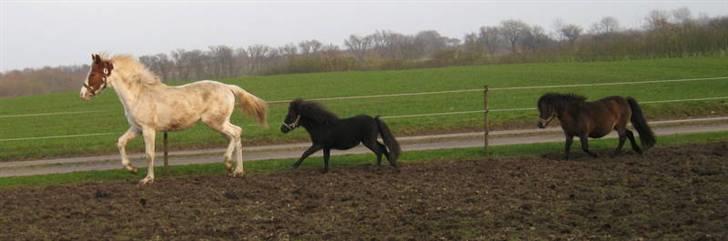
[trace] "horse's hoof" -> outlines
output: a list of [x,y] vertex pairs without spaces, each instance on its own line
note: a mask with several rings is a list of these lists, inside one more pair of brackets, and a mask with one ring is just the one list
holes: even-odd
[[137,174],[138,173],[138,169],[135,167],[131,166],[127,166],[126,169],[129,172],[133,174]]
[[145,178],[139,181],[138,186],[142,186],[146,185],[151,184],[154,182],[154,178],[145,177]]
[[241,177],[245,176],[245,172],[241,170],[237,170],[231,173],[231,177]]
[[234,169],[232,163],[227,160],[226,159],[224,163],[225,167],[225,168],[228,173],[232,173]]

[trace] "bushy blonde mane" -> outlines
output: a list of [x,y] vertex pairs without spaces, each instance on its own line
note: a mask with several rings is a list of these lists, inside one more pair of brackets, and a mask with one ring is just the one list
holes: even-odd
[[112,72],[127,77],[126,79],[138,82],[143,84],[150,85],[158,85],[162,84],[160,78],[155,74],[146,68],[146,66],[141,63],[134,57],[130,55],[117,55],[110,57],[106,54],[100,54],[101,58],[104,60],[111,61],[114,67]]

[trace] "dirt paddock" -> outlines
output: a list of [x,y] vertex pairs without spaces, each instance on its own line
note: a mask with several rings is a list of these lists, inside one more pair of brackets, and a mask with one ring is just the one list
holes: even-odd
[[554,153],[540,158],[514,158],[431,162],[404,165],[399,173],[386,168],[367,166],[333,169],[332,173],[323,175],[312,169],[253,175],[240,179],[216,176],[161,178],[152,186],[138,188],[133,181],[125,182],[0,189],[0,240],[401,240],[728,240],[728,143],[654,149],[644,156],[626,154],[619,157],[594,159],[583,157],[568,161],[553,160]]

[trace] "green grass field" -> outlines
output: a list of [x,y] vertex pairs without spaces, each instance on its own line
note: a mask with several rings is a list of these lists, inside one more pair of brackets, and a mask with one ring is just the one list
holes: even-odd
[[[254,77],[223,80],[228,83],[233,83],[268,101],[289,100],[297,97],[310,98],[404,93],[481,88],[485,85],[496,87],[621,82],[728,76],[728,58],[721,57],[689,58],[579,63],[552,63],[473,66],[407,70],[300,74]],[[128,127],[121,105],[111,89],[89,102],[80,101],[77,91],[36,96],[0,99],[0,161],[95,154],[116,152],[115,141]],[[542,90],[491,90],[489,101],[491,109],[535,107],[535,100],[546,91],[571,92],[586,95],[592,99],[610,95],[634,96],[640,101],[648,101],[728,96],[728,79],[641,85],[565,88]],[[323,101],[329,108],[343,117],[363,113],[382,116],[482,110],[482,92],[452,94]],[[401,135],[479,129],[482,124],[482,113],[412,118],[386,119],[396,134]],[[245,143],[272,143],[300,141],[306,139],[305,131],[299,130],[285,136],[277,130],[287,108],[286,104],[272,104],[269,115],[270,129],[262,129],[238,111],[233,115],[233,122],[243,126]],[[655,104],[643,105],[649,119],[661,119],[728,114],[728,100]],[[223,147],[226,139],[202,125],[189,130],[169,134],[173,149],[200,147]],[[531,127],[536,119],[535,111],[495,112],[489,114],[493,129]],[[18,138],[91,134],[100,133],[95,136],[25,140],[6,140]],[[16,115],[79,111],[98,111],[89,113],[39,116],[20,116]],[[129,151],[141,151],[141,137],[130,142]]]
[[[489,151],[485,153],[482,148],[470,148],[441,150],[404,152],[399,162],[408,163],[422,163],[430,161],[449,160],[473,160],[482,159],[486,156],[493,158],[515,156],[530,156],[551,153],[560,153],[554,156],[559,156],[564,143],[552,143],[527,144],[490,147]],[[134,175],[120,169],[116,170],[76,172],[72,173],[0,178],[0,188],[19,186],[41,186],[93,182],[125,181],[134,183],[145,175],[146,168],[140,168],[140,173]],[[174,176],[189,176],[226,175],[223,163],[217,164],[201,164],[177,166],[172,166],[165,168],[157,168],[157,178],[166,178]],[[660,147],[682,145],[692,143],[707,143],[723,141],[728,141],[728,132],[708,133],[665,136],[659,138]],[[253,175],[286,170],[296,160],[292,159],[254,161],[245,163],[246,172]],[[372,165],[372,154],[359,154],[355,155],[334,156],[332,160],[332,167],[337,168],[361,165]],[[612,150],[615,146],[617,140],[611,139],[600,139],[589,142],[592,150]],[[320,168],[322,164],[320,157],[310,158],[303,163],[303,168]],[[576,148],[572,151],[573,156],[577,157],[583,154]]]

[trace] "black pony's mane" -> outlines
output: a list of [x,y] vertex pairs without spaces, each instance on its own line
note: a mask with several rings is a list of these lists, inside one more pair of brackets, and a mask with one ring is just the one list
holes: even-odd
[[320,124],[333,123],[339,120],[338,116],[332,112],[326,109],[324,106],[317,102],[311,101],[305,101],[299,98],[294,100],[290,103],[290,107],[303,117],[310,119]]
[[544,102],[553,104],[562,103],[566,103],[570,104],[575,103],[580,103],[585,102],[587,98],[583,96],[572,93],[563,94],[557,93],[547,93],[540,97],[538,102],[540,103]]

